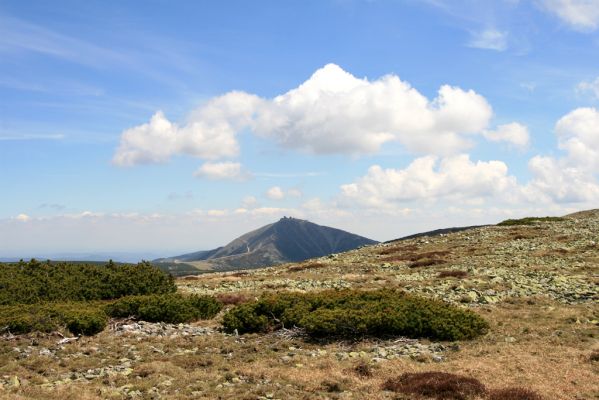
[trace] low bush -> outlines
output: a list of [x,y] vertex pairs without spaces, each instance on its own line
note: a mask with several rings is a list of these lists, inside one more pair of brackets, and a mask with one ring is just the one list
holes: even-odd
[[488,399],[491,400],[544,400],[541,396],[534,391],[522,388],[506,388],[504,389],[494,390],[489,393]]
[[45,304],[10,306],[0,306],[0,330],[9,332],[15,334],[22,334],[29,333],[34,331],[47,333],[59,330],[66,329],[76,335],[93,335],[103,330],[107,323],[108,317],[99,305],[84,303],[62,303],[58,304],[49,303]]
[[151,322],[156,322],[179,323],[202,319],[209,319],[215,316],[222,308],[222,304],[214,298],[209,296],[185,296],[178,294],[167,294],[165,295],[157,295],[125,297],[108,304],[105,308],[106,313],[111,317],[116,318],[126,318],[130,317],[141,320]]
[[481,396],[485,394],[486,390],[484,385],[476,379],[448,373],[440,372],[423,372],[421,373],[405,373],[398,377],[387,380],[383,385],[383,389],[395,392],[440,400],[466,400],[476,396]]
[[147,262],[143,262],[136,265],[110,263],[104,264],[71,263],[63,262],[56,263],[48,261],[42,263],[35,260],[24,262],[6,264],[0,264],[0,305],[29,304],[48,302],[57,302],[109,300],[132,295],[142,295],[172,293],[176,291],[173,277],[164,273]]
[[474,312],[461,309],[443,302],[409,295],[393,290],[362,291],[348,289],[344,290],[302,294],[290,293],[265,294],[258,300],[235,307],[224,316],[223,323],[225,331],[241,333],[270,331],[283,327],[303,327],[309,335],[315,338],[331,337],[354,338],[366,337],[399,336],[445,340],[470,339],[485,333],[488,328],[487,322]]
[[505,220],[497,224],[499,226],[510,226],[529,225],[533,225],[538,222],[558,222],[566,220],[560,217],[525,217],[527,218],[515,219],[511,219]]

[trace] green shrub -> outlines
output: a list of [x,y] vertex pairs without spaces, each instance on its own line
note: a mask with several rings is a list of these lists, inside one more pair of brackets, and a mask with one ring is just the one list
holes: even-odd
[[223,323],[225,331],[242,333],[253,332],[263,332],[284,327],[302,327],[311,337],[326,337],[330,336],[350,338],[370,336],[404,336],[416,338],[422,337],[441,340],[453,340],[470,339],[485,333],[488,329],[488,323],[475,313],[438,301],[407,295],[397,291],[389,290],[363,291],[355,290],[342,290],[303,294],[291,293],[267,294],[258,300],[235,307],[224,316]]
[[505,220],[497,224],[499,226],[508,226],[529,225],[533,225],[538,222],[558,222],[566,220],[560,217],[527,217],[520,219],[511,219]]
[[103,330],[107,323],[107,316],[99,305],[84,303],[48,303],[44,304],[9,306],[0,306],[0,330],[4,331],[8,331],[14,334],[23,334],[36,331],[48,333],[66,328],[73,334],[80,335],[93,335]]
[[117,264],[110,262],[106,265],[78,263],[57,263],[47,262],[41,263],[34,260],[27,263],[0,264],[0,305],[31,304],[46,302],[88,301],[117,299],[124,296],[172,293],[176,291],[173,277],[164,273],[157,268],[144,261],[136,265]]
[[121,318],[132,317],[141,320],[152,322],[181,323],[201,319],[208,319],[213,317],[222,309],[222,304],[212,297],[208,296],[183,296],[179,294],[167,294],[165,295],[157,295],[124,297],[106,306],[105,310],[108,315],[115,318]]

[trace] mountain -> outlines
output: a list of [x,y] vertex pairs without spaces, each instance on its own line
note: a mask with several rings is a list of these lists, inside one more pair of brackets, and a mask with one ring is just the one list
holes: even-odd
[[153,261],[160,266],[170,265],[173,269],[167,268],[172,272],[178,264],[185,264],[190,265],[200,270],[228,270],[267,266],[289,262],[296,262],[329,254],[348,251],[364,245],[376,244],[376,241],[338,229],[319,225],[307,221],[294,218],[285,217],[274,223],[267,225],[243,235],[224,246],[212,250],[195,252],[173,257],[158,259]]

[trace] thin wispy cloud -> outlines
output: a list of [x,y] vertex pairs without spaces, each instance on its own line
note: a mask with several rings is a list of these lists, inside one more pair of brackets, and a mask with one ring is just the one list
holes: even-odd
[[288,173],[284,173],[264,172],[254,173],[253,175],[257,177],[278,178],[288,178],[309,177],[322,176],[327,174],[324,172],[318,172],[308,172]]
[[0,135],[0,141],[17,141],[40,140],[62,140],[66,138],[66,136],[62,134],[35,134],[13,135]]
[[595,31],[599,26],[599,0],[542,0],[540,3],[544,9],[558,17],[563,22],[575,30],[584,31]]
[[[114,38],[109,36],[100,44],[86,40],[71,37],[47,28],[12,16],[0,15],[0,54],[27,53],[45,57],[49,57],[81,65],[97,70],[111,69],[116,70],[126,69],[183,92],[188,92],[188,84],[171,72],[176,71],[189,73],[194,70],[194,60],[180,51],[176,51],[168,47],[166,40],[159,42],[139,37],[134,37],[139,43],[122,40],[117,47],[113,43]],[[121,32],[120,36],[129,38],[133,36]]]
[[500,51],[504,51],[508,48],[507,41],[508,33],[499,31],[495,29],[485,29],[485,30],[478,32],[473,33],[471,39],[467,44],[469,47],[481,49]]

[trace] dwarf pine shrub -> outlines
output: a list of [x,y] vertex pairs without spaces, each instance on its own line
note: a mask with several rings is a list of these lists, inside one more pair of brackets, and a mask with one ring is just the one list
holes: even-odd
[[76,335],[93,335],[103,330],[107,323],[108,317],[101,307],[96,304],[82,303],[47,303],[41,304],[10,306],[0,306],[0,331],[16,334],[22,334],[36,331],[46,333],[66,329]]
[[161,271],[147,262],[143,262],[135,265],[109,263],[105,265],[78,263],[67,263],[39,262],[32,259],[29,263],[23,262],[7,264],[0,264],[0,305],[29,304],[48,302],[88,301],[117,299],[124,296],[172,293],[176,291],[176,287],[173,277]]
[[178,294],[166,294],[164,295],[134,296],[121,298],[107,305],[105,308],[106,313],[111,317],[116,318],[125,318],[130,317],[141,320],[151,322],[158,322],[177,323],[188,322],[201,319],[209,319],[215,316],[222,308],[222,303],[210,296],[185,296]]
[[538,222],[558,222],[566,220],[560,217],[525,217],[527,218],[515,219],[511,219],[505,220],[497,224],[499,226],[511,226],[528,225],[532,225]]
[[237,331],[238,333],[263,332],[280,328],[302,327],[311,337],[340,337],[345,338],[393,336],[401,336],[442,340],[453,340],[470,339],[485,333],[488,329],[488,323],[476,313],[453,306],[443,302],[409,295],[393,290],[364,291],[348,289],[344,290],[302,294],[290,293],[265,294],[259,300],[238,306],[226,313],[223,320],[224,329],[229,332]]

